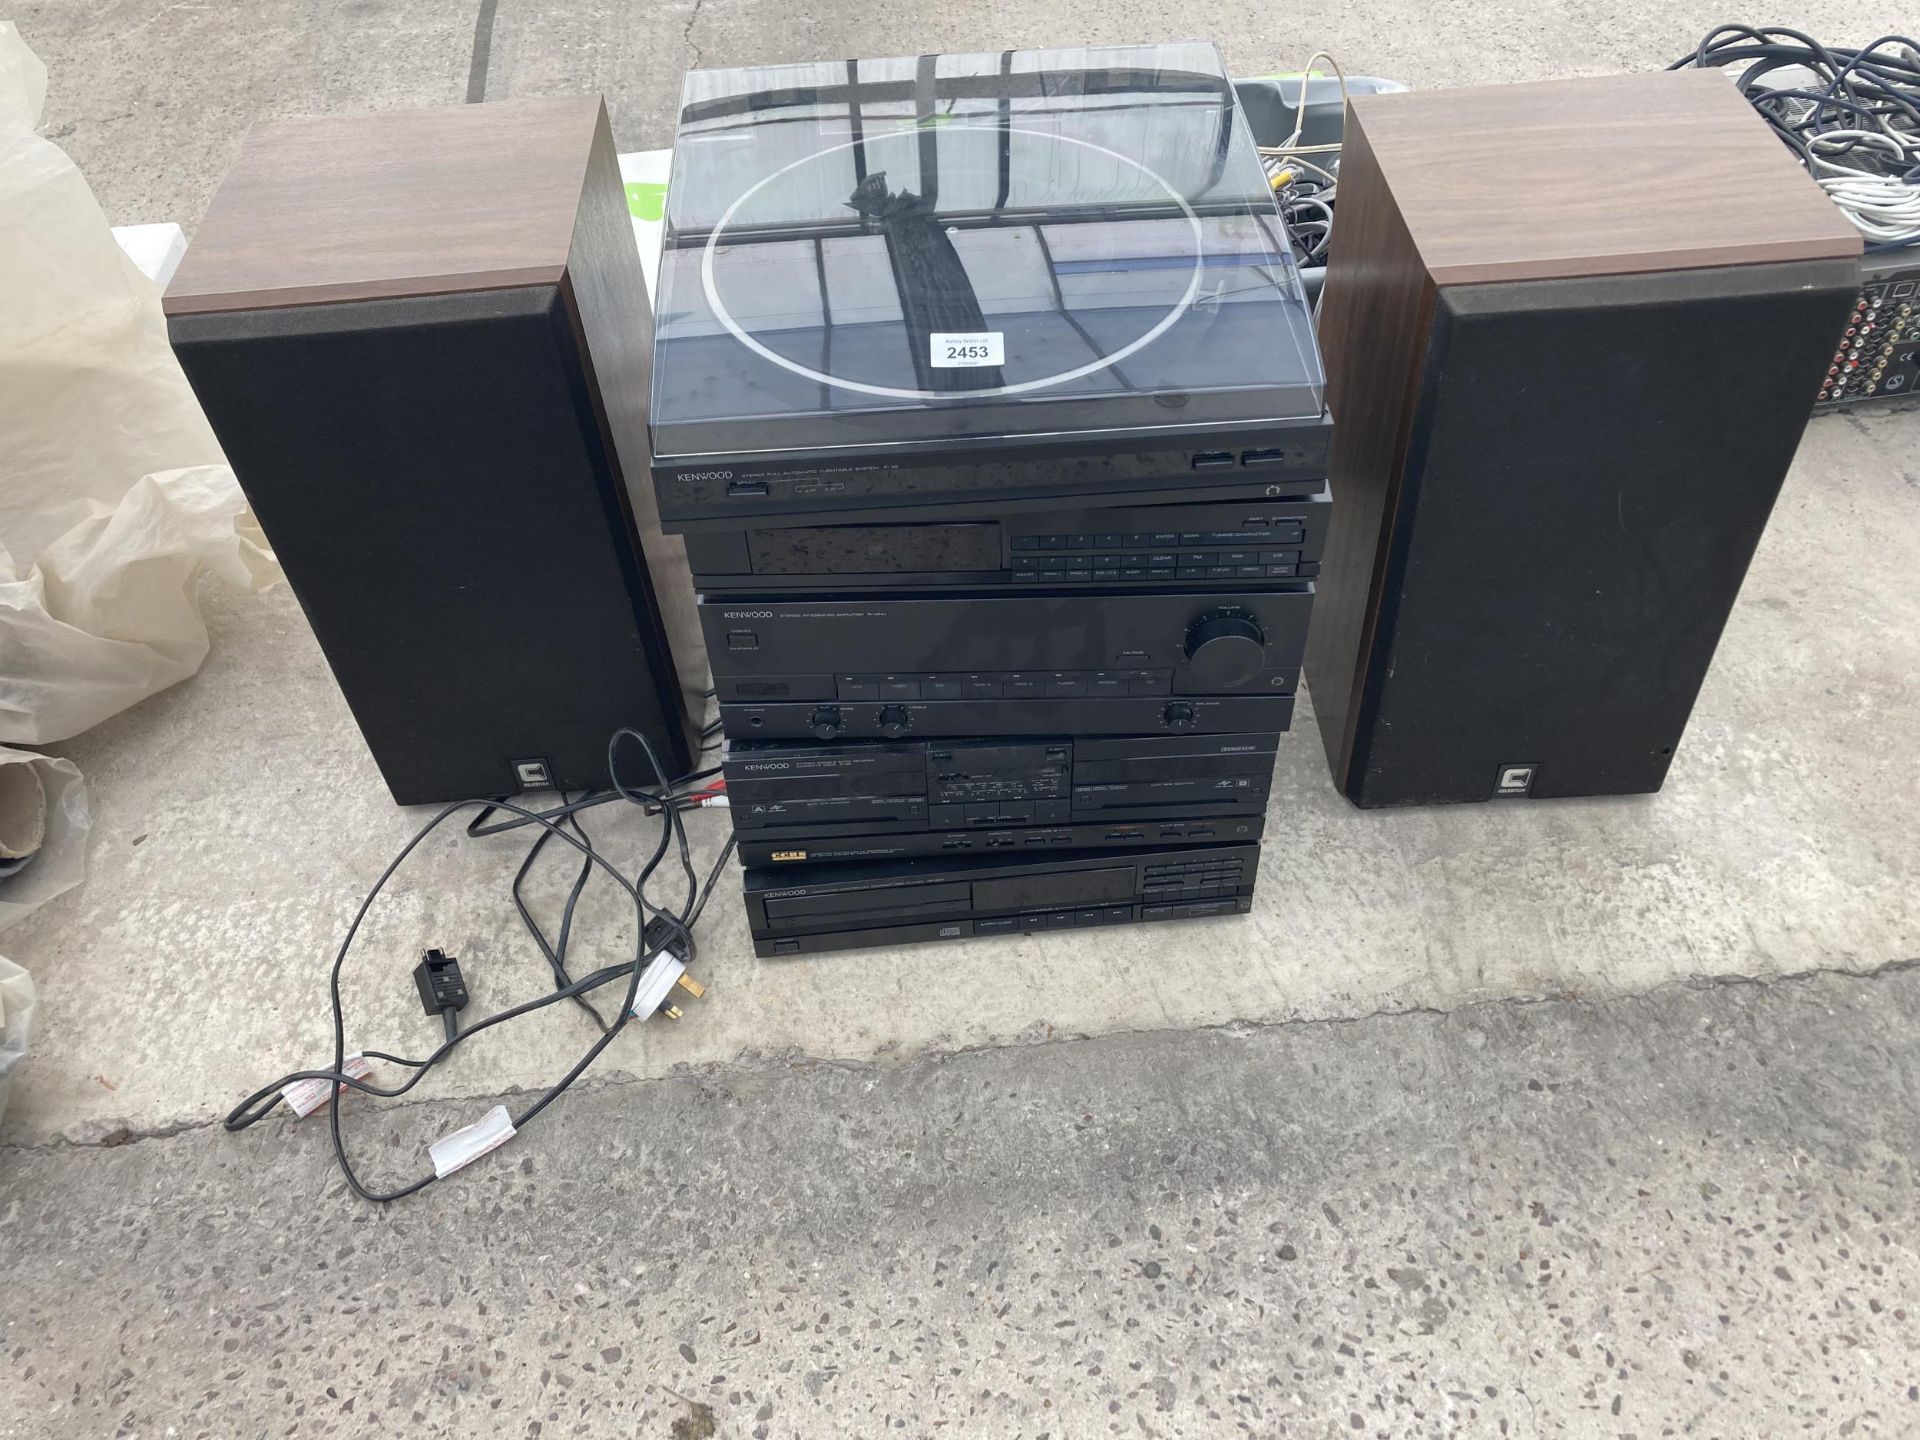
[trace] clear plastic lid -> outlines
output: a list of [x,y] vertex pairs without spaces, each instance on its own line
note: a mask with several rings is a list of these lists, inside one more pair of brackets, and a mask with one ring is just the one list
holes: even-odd
[[1217,50],[1205,43],[1103,49],[1024,51],[689,72],[682,97],[659,279],[651,420],[656,457],[911,446],[958,437],[1070,435],[1318,416],[1324,383],[1306,304],[1279,215]]

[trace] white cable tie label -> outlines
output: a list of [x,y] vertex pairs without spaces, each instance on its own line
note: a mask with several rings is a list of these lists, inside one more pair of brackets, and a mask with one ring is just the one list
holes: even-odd
[[969,368],[1002,366],[1005,362],[1003,332],[933,332],[930,336],[930,362],[934,368]]
[[428,1149],[437,1178],[443,1179],[480,1157],[501,1146],[516,1133],[505,1105],[495,1105],[478,1121],[452,1133],[433,1143]]
[[[343,1083],[332,1084],[325,1078],[311,1078],[288,1083],[281,1091],[282,1097],[298,1117],[303,1118],[326,1105],[336,1092],[345,1092],[349,1087]],[[372,1079],[373,1067],[362,1054],[355,1052],[344,1057],[342,1073],[362,1081]]]

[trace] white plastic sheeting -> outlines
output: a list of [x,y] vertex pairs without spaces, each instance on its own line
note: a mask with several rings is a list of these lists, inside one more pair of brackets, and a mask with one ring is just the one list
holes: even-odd
[[192,674],[204,660],[209,640],[194,597],[203,570],[254,589],[278,577],[272,557],[168,344],[158,288],[124,255],[83,177],[62,150],[36,134],[47,73],[12,25],[0,21],[0,743],[44,744],[66,738]]

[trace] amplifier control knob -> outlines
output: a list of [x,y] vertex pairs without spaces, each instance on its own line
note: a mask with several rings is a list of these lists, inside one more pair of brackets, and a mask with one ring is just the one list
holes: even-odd
[[1172,701],[1164,707],[1162,718],[1163,722],[1169,729],[1180,730],[1191,729],[1196,722],[1196,713],[1193,704],[1183,701]]
[[1265,637],[1257,622],[1248,614],[1232,611],[1217,611],[1200,617],[1187,631],[1185,648],[1193,678],[1208,690],[1231,689],[1252,678],[1265,666]]
[[840,733],[843,723],[842,713],[838,706],[830,705],[823,705],[816,708],[810,717],[809,728],[813,735],[822,739],[830,738]]
[[878,726],[882,734],[889,736],[898,736],[906,733],[910,725],[910,718],[906,708],[898,705],[888,705],[881,708],[877,717]]

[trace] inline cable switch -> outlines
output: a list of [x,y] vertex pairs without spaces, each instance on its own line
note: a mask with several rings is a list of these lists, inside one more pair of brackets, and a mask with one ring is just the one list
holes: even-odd
[[426,951],[412,974],[426,1014],[442,1016],[447,1041],[452,1042],[459,1034],[457,1013],[468,1004],[469,996],[457,958],[447,955],[436,947]]

